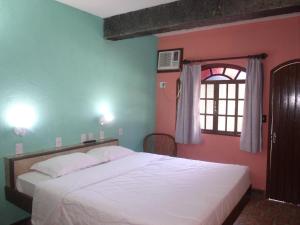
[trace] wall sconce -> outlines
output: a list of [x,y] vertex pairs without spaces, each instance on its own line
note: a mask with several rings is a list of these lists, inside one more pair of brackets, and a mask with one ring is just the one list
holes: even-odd
[[14,129],[14,133],[18,136],[25,136],[35,123],[37,119],[37,116],[35,111],[33,107],[29,105],[19,103],[17,104],[11,105],[7,110],[5,115],[7,123]]
[[28,129],[19,127],[15,127],[14,129],[14,133],[18,136],[22,137],[26,135],[28,131]]
[[99,118],[99,122],[100,126],[102,126],[113,121],[114,119],[113,115],[110,113],[106,113],[102,114]]
[[105,125],[111,123],[114,119],[114,117],[109,106],[108,102],[103,102],[98,105],[97,104],[97,109],[98,113],[96,113],[100,116],[98,117],[99,129],[99,139],[102,140],[105,138],[104,131],[104,129],[103,129]]
[[114,119],[114,117],[111,113],[107,112],[106,113],[102,113],[100,117],[99,118],[100,132],[99,139],[102,140],[106,137],[104,137],[104,132],[103,127],[104,125],[109,123],[113,121]]

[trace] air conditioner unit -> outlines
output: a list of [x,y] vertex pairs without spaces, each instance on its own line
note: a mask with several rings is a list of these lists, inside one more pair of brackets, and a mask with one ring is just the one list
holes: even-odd
[[180,71],[181,64],[182,60],[183,53],[183,49],[170,49],[166,50],[162,50],[158,51],[158,55],[157,70],[159,72],[163,72]]

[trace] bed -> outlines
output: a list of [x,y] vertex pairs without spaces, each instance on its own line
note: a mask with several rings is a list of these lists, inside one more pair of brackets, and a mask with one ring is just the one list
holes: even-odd
[[[50,225],[87,224],[124,225],[122,224],[139,225],[213,225],[232,224],[238,213],[247,201],[250,188],[249,169],[244,166],[223,164],[177,158],[146,153],[136,153],[120,159],[88,168],[54,179],[45,175],[27,170],[32,161],[42,160],[40,155],[31,155],[23,156],[27,169],[20,169],[19,164],[6,161],[7,168],[16,167],[8,176],[13,174],[14,183],[8,183],[15,186],[6,186],[6,196],[8,200],[32,213],[33,223]],[[111,145],[118,145],[117,140],[109,140],[105,142],[97,143],[93,145],[77,147],[76,149],[63,150],[57,154],[66,154],[73,151],[86,152],[96,146]],[[45,156],[49,157],[53,156],[53,152]]]

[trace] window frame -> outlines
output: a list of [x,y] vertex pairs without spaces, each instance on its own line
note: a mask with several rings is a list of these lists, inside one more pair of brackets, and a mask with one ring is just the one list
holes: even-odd
[[[245,84],[245,80],[237,80],[237,79],[241,72],[246,72],[245,68],[237,65],[229,64],[223,64],[218,63],[214,64],[207,64],[202,66],[202,71],[209,69],[211,75],[207,76],[204,80],[201,80],[201,85],[206,84],[214,84],[214,98],[209,100],[213,100],[213,110],[214,110],[213,114],[208,114],[213,116],[213,130],[201,129],[202,133],[211,134],[231,136],[235,136],[239,137],[241,134],[241,132],[237,131],[238,119],[239,117],[243,117],[238,115],[238,104],[239,100],[246,100],[238,98],[239,89],[239,84]],[[234,131],[220,131],[216,128],[218,128],[218,119],[219,113],[218,115],[219,99],[219,84],[235,84],[235,89],[236,87],[234,102],[235,100],[235,114],[231,116],[227,114],[227,103],[226,106],[226,114],[223,115],[226,117],[234,117]],[[224,74],[227,68],[239,70],[234,79]],[[207,80],[210,78],[218,75],[224,76],[230,80]],[[224,68],[222,74],[213,74],[212,69],[216,68]],[[226,99],[220,99],[223,100],[234,100],[232,99],[228,99],[228,85],[226,89],[227,94],[226,95]],[[227,118],[225,121],[225,127],[227,127]],[[208,115],[205,112],[204,115]],[[201,96],[199,100],[201,100]],[[203,113],[200,114],[203,115]],[[206,123],[206,118],[205,121]]]

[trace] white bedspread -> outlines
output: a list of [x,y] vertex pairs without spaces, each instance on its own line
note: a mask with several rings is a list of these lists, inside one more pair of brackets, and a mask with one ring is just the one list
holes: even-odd
[[250,185],[249,173],[247,167],[235,165],[229,165],[162,156],[144,153],[138,153],[128,157],[77,172],[52,180],[43,182],[37,186],[34,194],[32,220],[33,225],[143,225],[221,225]]

